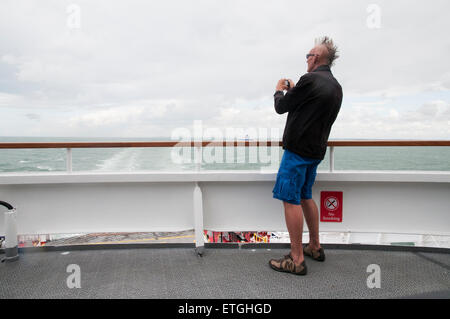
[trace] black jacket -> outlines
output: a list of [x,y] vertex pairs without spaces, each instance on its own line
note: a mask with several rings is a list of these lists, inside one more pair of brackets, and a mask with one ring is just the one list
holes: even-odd
[[313,71],[302,76],[294,88],[287,91],[286,95],[281,91],[277,91],[274,95],[275,109],[277,113],[282,114],[288,111],[288,115],[283,136],[283,149],[287,149],[301,156],[316,159],[323,159],[325,155],[331,127],[335,120],[340,109],[342,101],[342,89],[339,83],[333,76],[329,66],[323,65],[318,67]]

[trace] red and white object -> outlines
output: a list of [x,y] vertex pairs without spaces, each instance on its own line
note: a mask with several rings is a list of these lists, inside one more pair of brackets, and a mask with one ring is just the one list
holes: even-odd
[[320,222],[342,222],[343,216],[343,192],[333,191],[322,191],[321,194],[320,217]]

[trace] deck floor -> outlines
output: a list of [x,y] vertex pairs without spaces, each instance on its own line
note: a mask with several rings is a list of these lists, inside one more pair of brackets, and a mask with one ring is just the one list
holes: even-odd
[[[203,257],[198,257],[193,248],[130,248],[126,249],[55,251],[21,253],[19,261],[0,264],[0,298],[202,298],[223,298],[227,299],[240,298],[383,298],[428,297],[450,298],[450,254],[439,253],[331,249],[326,250],[326,261],[322,263],[307,259],[308,276],[297,276],[273,271],[268,265],[269,258],[277,258],[287,253],[287,249],[233,249],[207,248]],[[367,267],[372,264],[379,264],[381,273],[381,288],[368,289],[367,278],[372,274],[367,272]],[[68,288],[67,279],[72,274],[66,271],[69,264],[77,264],[80,268],[80,280],[81,288]]]

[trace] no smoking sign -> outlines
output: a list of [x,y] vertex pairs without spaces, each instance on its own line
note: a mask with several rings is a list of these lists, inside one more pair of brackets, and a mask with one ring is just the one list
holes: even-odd
[[342,222],[342,210],[343,192],[337,192],[321,191],[321,199],[320,222]]

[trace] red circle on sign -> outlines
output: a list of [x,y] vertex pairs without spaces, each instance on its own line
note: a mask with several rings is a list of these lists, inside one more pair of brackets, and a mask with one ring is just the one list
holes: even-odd
[[337,198],[332,196],[325,198],[324,203],[325,208],[328,210],[333,211],[337,210],[339,206],[339,202]]

